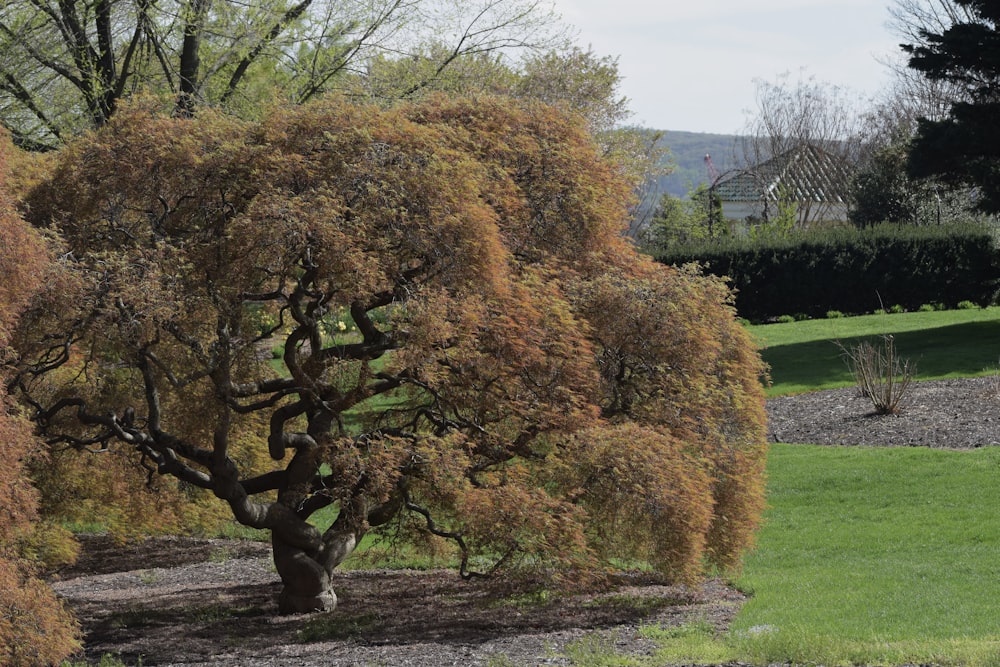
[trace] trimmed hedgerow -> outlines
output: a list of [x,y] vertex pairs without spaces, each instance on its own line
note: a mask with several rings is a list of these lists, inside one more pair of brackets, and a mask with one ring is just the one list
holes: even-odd
[[853,314],[873,312],[891,305],[907,310],[915,310],[925,303],[941,303],[950,308],[964,301],[983,306],[996,303],[1000,281],[1000,262],[992,229],[981,225],[958,224],[943,226],[913,226],[883,225],[865,229],[841,228],[798,235],[791,238],[769,240],[733,239],[722,243],[672,250],[656,257],[663,263],[680,265],[693,262],[701,264],[708,273],[729,277],[735,290],[738,315],[753,321],[766,321],[786,313],[802,313],[819,318],[832,310]]

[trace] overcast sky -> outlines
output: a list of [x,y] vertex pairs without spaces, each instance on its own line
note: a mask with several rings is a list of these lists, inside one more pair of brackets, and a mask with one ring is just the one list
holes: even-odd
[[597,54],[617,56],[623,81],[622,91],[629,99],[635,123],[656,129],[735,134],[745,127],[746,112],[755,109],[755,78],[774,82],[781,73],[790,72],[797,80],[800,70],[822,82],[845,87],[861,95],[875,94],[887,81],[886,69],[876,58],[898,53],[898,41],[885,26],[888,17],[887,0],[554,0],[557,13],[579,30],[578,43],[584,47],[591,45]]

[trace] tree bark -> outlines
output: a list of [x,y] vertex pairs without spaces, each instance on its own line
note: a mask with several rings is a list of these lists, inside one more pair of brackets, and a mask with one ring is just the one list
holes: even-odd
[[337,532],[324,537],[323,544],[318,551],[309,550],[284,540],[275,530],[272,534],[272,552],[275,565],[284,587],[278,598],[279,613],[284,614],[306,613],[318,611],[331,611],[336,608],[337,598],[332,586],[332,572],[354,549],[358,540],[353,532]]
[[177,113],[183,116],[193,116],[200,83],[199,79],[200,53],[203,25],[211,0],[193,0],[188,7],[180,58],[179,87],[176,107]]
[[317,611],[331,611],[336,607],[337,599],[332,587],[330,574],[323,565],[303,549],[285,542],[275,534],[272,534],[272,547],[274,563],[284,586],[278,598],[279,613],[285,614],[302,613]]

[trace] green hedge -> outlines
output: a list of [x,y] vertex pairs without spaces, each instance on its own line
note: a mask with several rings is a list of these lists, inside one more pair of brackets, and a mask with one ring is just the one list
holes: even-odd
[[882,225],[863,229],[843,228],[800,234],[787,239],[754,241],[745,238],[669,251],[656,258],[666,264],[700,263],[708,273],[729,277],[736,292],[736,305],[739,315],[753,321],[766,321],[781,315],[804,315],[820,318],[830,311],[859,314],[899,305],[909,311],[931,303],[952,307],[965,300],[982,305],[995,304],[1000,283],[1000,265],[993,230],[982,225],[912,226]]

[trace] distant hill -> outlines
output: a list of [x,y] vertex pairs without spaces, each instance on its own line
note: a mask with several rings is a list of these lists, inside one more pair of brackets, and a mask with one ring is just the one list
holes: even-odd
[[704,158],[706,154],[711,155],[713,164],[719,173],[723,173],[735,166],[734,149],[738,136],[730,135],[673,131],[664,131],[659,144],[669,150],[669,160],[674,166],[673,173],[660,179],[659,188],[661,193],[668,193],[683,198],[691,188],[710,181]]
[[[647,191],[638,207],[635,217],[635,225],[642,226],[648,223],[662,195],[666,193],[679,197],[685,197],[691,189],[709,181],[708,171],[705,162],[705,155],[709,154],[717,171],[721,174],[734,167],[734,149],[738,136],[730,135],[673,131],[660,131],[662,135],[658,144],[669,151],[665,162],[673,168],[669,175],[660,177],[654,190]],[[646,132],[657,132],[647,128]]]

